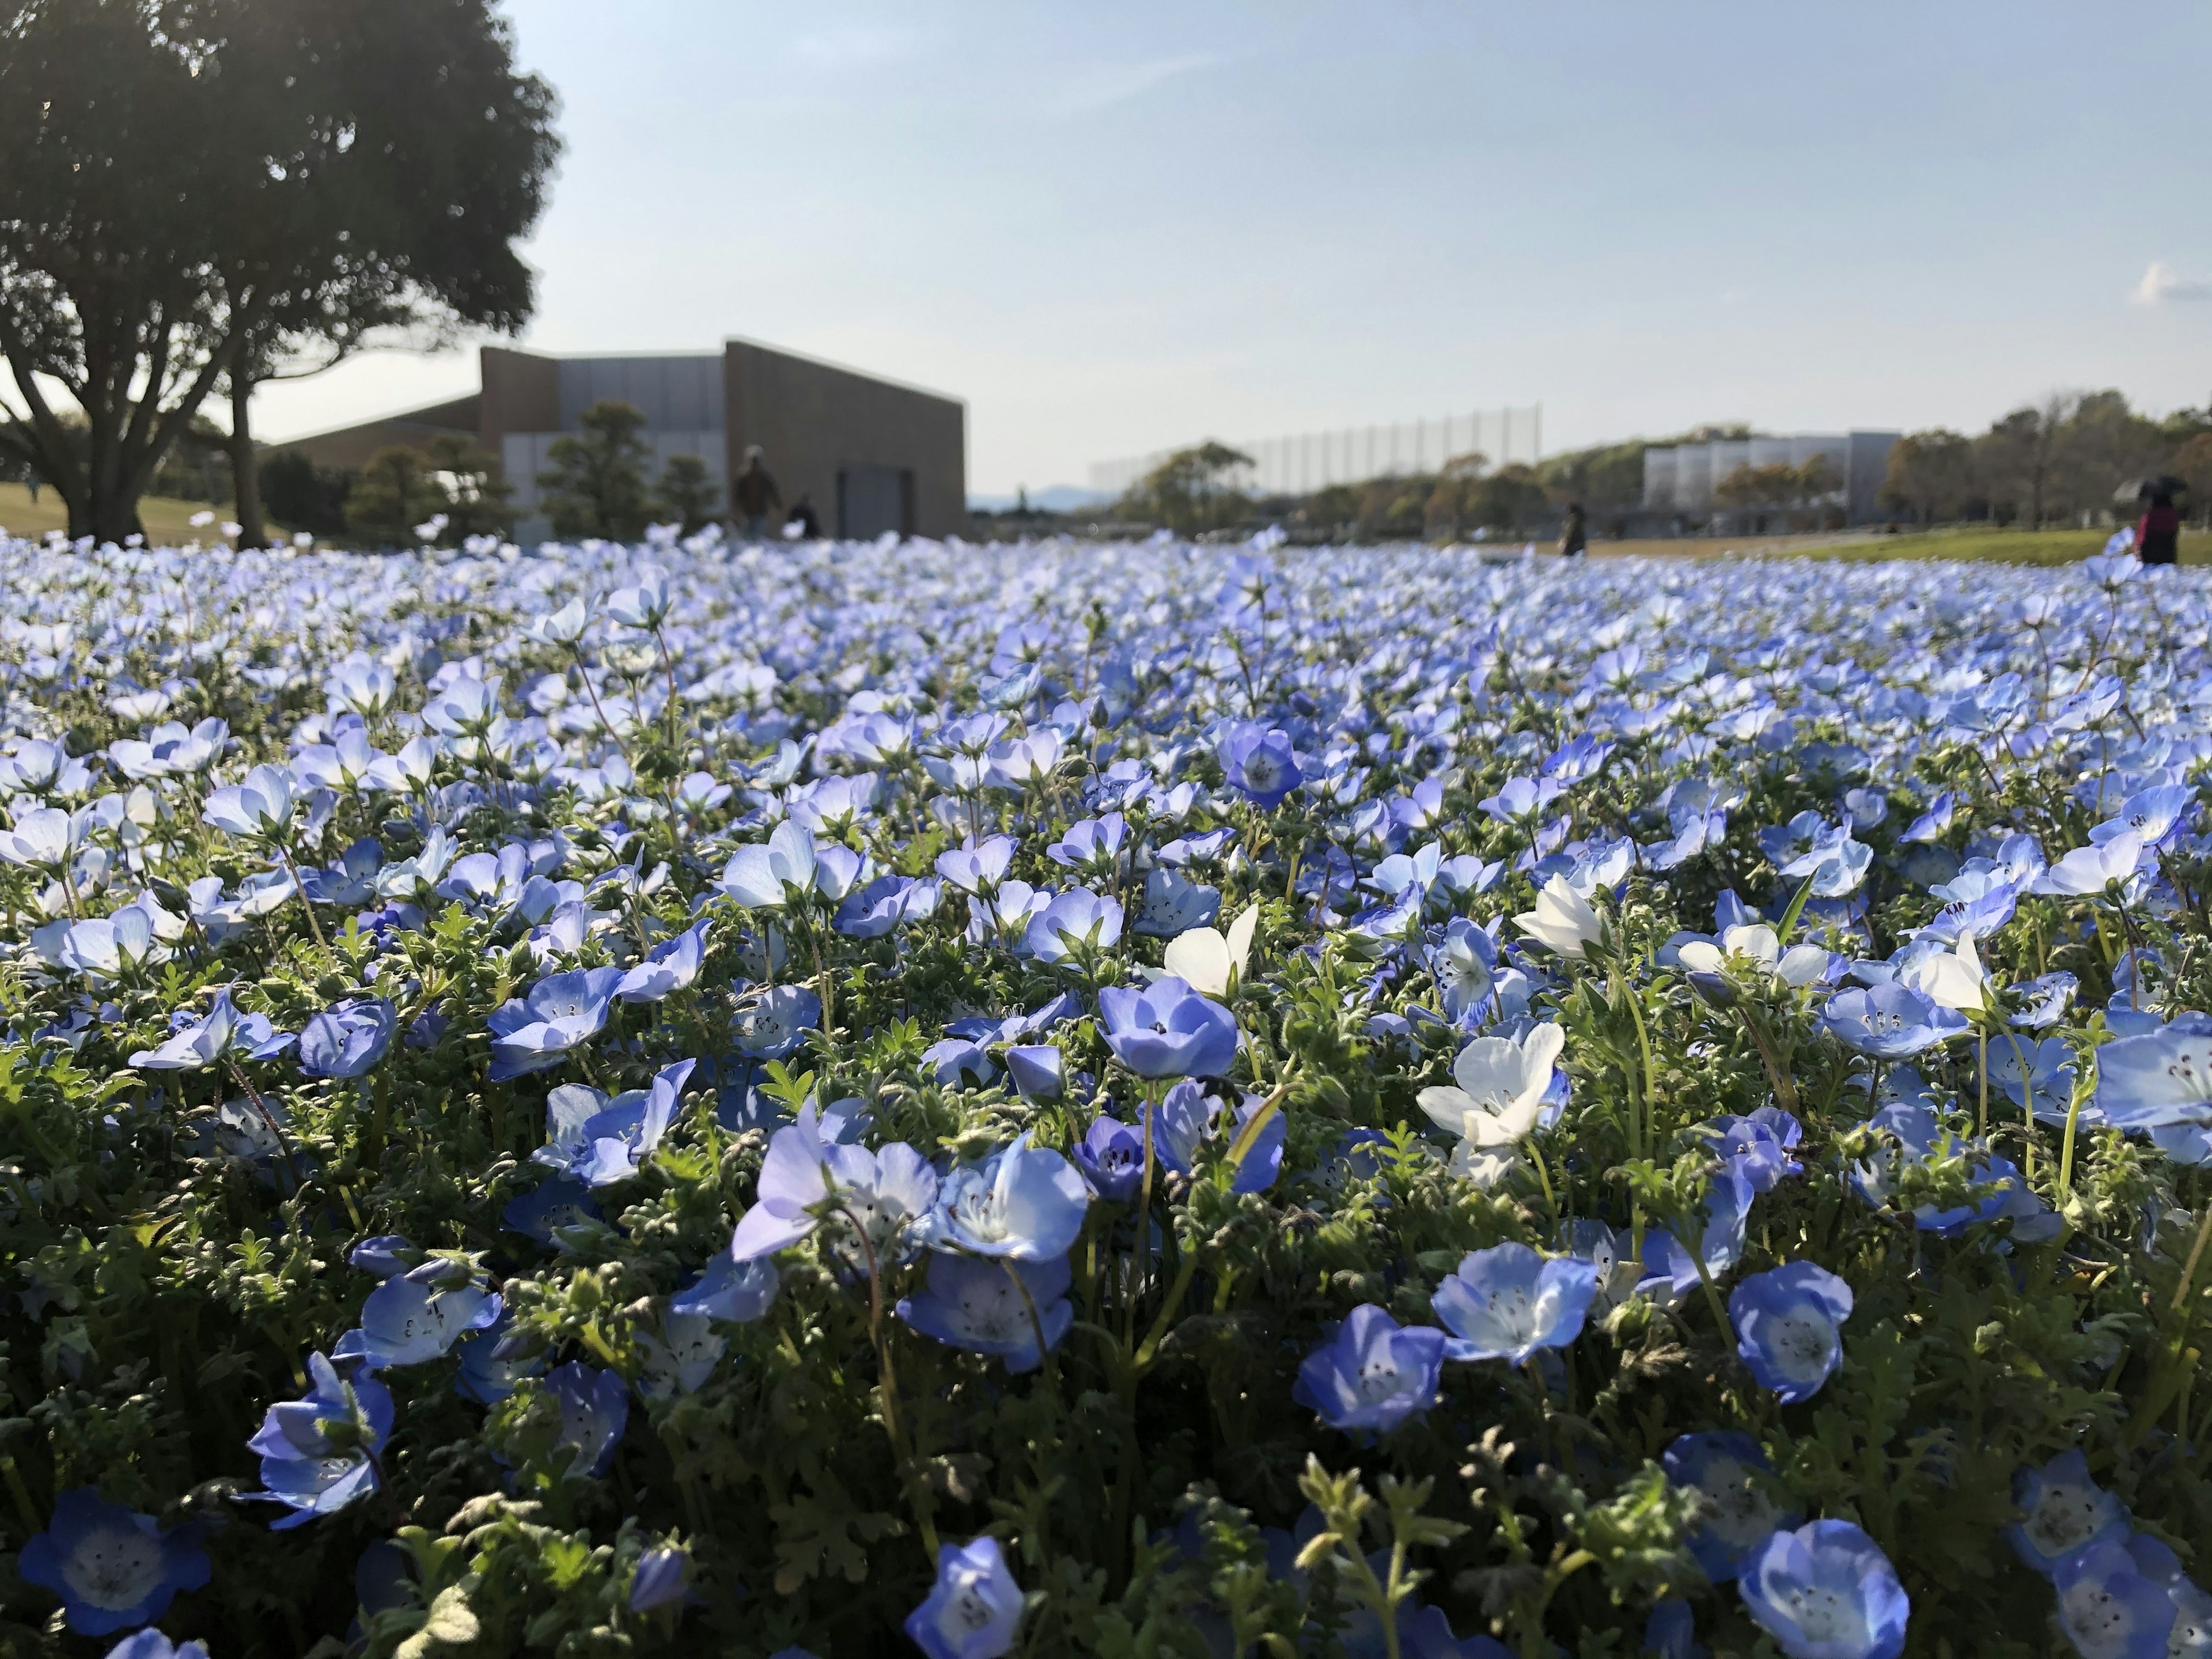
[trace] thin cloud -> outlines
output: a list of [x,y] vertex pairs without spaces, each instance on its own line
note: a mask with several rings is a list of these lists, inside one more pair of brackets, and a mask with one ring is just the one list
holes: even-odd
[[848,23],[802,37],[793,42],[791,50],[794,58],[815,68],[842,69],[890,61],[912,54],[920,40],[915,30],[901,27]]
[[2165,261],[2152,261],[2130,297],[2135,303],[2154,306],[2172,301],[2191,301],[2212,300],[2212,281],[2184,277]]
[[1127,102],[1171,80],[1223,61],[1215,54],[1195,54],[1133,64],[1097,66],[1079,76],[1059,101],[1059,109],[1065,114],[1091,113]]

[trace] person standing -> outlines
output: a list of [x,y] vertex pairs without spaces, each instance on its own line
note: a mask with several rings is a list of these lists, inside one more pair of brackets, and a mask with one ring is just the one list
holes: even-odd
[[1559,546],[1560,554],[1565,557],[1580,556],[1587,552],[1586,520],[1583,507],[1579,501],[1570,501],[1565,519]]
[[732,495],[744,521],[746,538],[757,542],[767,539],[769,513],[781,507],[782,502],[778,485],[764,466],[764,451],[759,444],[748,446],[745,454],[745,466],[733,486]]
[[2148,508],[2142,516],[2136,528],[2136,544],[2138,556],[2144,565],[2171,565],[2177,562],[2179,520],[2171,494],[2160,493],[2152,496]]

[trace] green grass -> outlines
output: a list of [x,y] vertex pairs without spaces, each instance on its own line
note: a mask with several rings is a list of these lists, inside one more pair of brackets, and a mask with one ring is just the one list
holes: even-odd
[[[2101,551],[2112,532],[2110,529],[2027,531],[1964,527],[1869,538],[1866,541],[1806,549],[1806,556],[1857,561],[1895,559],[1966,561],[2048,566],[2075,563]],[[2212,563],[2212,536],[2202,532],[2184,532],[2178,561],[2184,564]]]
[[[211,544],[221,538],[216,525],[195,531],[187,522],[196,512],[216,511],[218,524],[228,516],[228,507],[215,507],[207,503],[150,496],[142,499],[139,510],[149,540],[157,544],[179,544],[192,540]],[[67,514],[58,495],[50,489],[41,489],[37,504],[32,504],[27,487],[18,483],[0,483],[0,525],[11,535],[37,539],[51,530],[67,528]]]

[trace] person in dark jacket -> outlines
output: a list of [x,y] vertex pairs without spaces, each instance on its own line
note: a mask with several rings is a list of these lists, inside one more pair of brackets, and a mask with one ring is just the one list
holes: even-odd
[[757,444],[747,447],[745,466],[734,483],[732,494],[744,524],[746,538],[756,542],[767,538],[769,512],[783,506],[779,487],[764,466],[764,450]]
[[1559,548],[1562,556],[1567,557],[1580,556],[1587,552],[1586,520],[1583,507],[1577,501],[1571,501],[1565,519]]
[[786,520],[786,532],[788,536],[796,526],[798,538],[812,540],[820,538],[822,532],[820,519],[806,492],[802,492],[791,507]]
[[2138,556],[2145,565],[2172,565],[2177,562],[2179,519],[2170,494],[2156,494],[2136,526],[2136,544]]

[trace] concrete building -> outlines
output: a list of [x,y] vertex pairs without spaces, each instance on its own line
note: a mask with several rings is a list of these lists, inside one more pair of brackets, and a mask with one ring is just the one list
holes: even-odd
[[500,458],[518,512],[517,538],[534,542],[550,533],[537,481],[556,439],[579,430],[578,416],[597,400],[620,399],[643,412],[652,479],[674,454],[700,456],[728,510],[727,484],[743,468],[748,447],[758,444],[787,506],[807,495],[829,534],[869,539],[887,532],[943,538],[966,529],[965,406],[962,401],[744,340],[731,339],[716,353],[618,356],[556,356],[487,346],[480,350],[480,391],[473,395],[271,447],[304,454],[320,467],[357,470],[377,451],[459,434]]
[[1758,470],[1776,465],[1802,467],[1817,456],[1825,460],[1838,483],[1828,503],[1852,526],[1878,521],[1884,516],[1880,500],[1890,451],[1901,434],[1893,432],[1854,431],[1840,434],[1799,434],[1713,440],[1705,443],[1650,448],[1644,452],[1643,508],[1647,514],[1667,517],[1684,529],[1708,525],[1735,532],[1759,527],[1740,521],[1756,514],[1721,505],[1715,493],[1729,477],[1744,467]]

